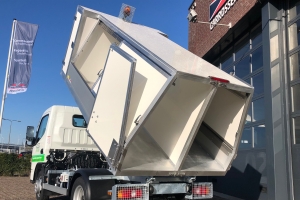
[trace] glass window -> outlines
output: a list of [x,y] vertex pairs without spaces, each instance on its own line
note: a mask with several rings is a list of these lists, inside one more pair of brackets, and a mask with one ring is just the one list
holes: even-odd
[[252,85],[251,82],[251,78],[244,80],[246,82],[250,85]]
[[258,26],[258,27],[251,32],[251,38],[252,44],[252,48],[256,46],[262,42],[262,36],[261,25]]
[[264,93],[264,76],[263,72],[260,73],[252,77],[253,79],[254,95],[255,96],[259,95]]
[[37,142],[41,139],[44,134],[46,130],[48,120],[49,116],[50,115],[47,115],[43,117],[40,123],[37,133]]
[[292,87],[292,109],[293,113],[295,111],[300,111],[300,84],[298,84]]
[[262,47],[260,47],[252,53],[252,72],[253,72],[262,67],[263,65],[263,51]]
[[246,37],[244,39],[235,46],[235,61],[236,61],[245,55],[246,52],[249,51],[250,46],[249,39],[250,38]]
[[72,123],[74,127],[79,127],[86,128],[87,126],[87,124],[85,120],[82,115],[74,115],[73,118]]
[[249,74],[250,72],[250,57],[248,56],[242,60],[235,65],[235,75],[241,78],[242,78]]
[[240,149],[251,149],[252,147],[252,128],[245,128],[242,134],[241,141],[239,148]]
[[221,61],[221,69],[224,69],[231,65],[233,62],[232,50],[228,50],[230,51],[225,54],[227,55],[222,56]]
[[296,22],[289,27],[289,50],[291,50],[297,47],[298,45],[299,47],[300,41],[300,31],[299,33],[300,27],[300,20],[297,20]]
[[300,77],[300,64],[299,60],[300,52],[299,52],[295,54],[294,53],[291,57],[290,55],[290,74],[291,80],[294,80]]
[[212,63],[212,64],[217,67],[220,68],[220,60],[218,59],[216,60]]
[[264,107],[265,109],[264,102],[264,98],[260,98],[260,99],[253,101],[253,121],[263,120],[265,118]]
[[248,110],[245,124],[252,122],[252,104],[250,104]]
[[275,17],[274,20],[271,20],[269,21],[270,25],[270,33],[274,32],[274,31],[278,30],[279,26],[279,24],[278,19],[279,21],[278,17]]
[[293,119],[294,131],[295,142],[296,144],[300,144],[300,117],[297,117]]
[[225,72],[229,74],[234,72],[233,66],[230,67],[226,69],[224,69]]
[[300,4],[299,0],[292,0],[289,2],[290,10],[289,8],[288,19],[290,20],[294,18],[299,14],[300,14]]
[[254,148],[265,148],[266,144],[265,127],[265,125],[260,125],[256,127],[254,127]]
[[232,44],[233,38],[233,34],[230,34],[220,45],[220,49],[222,53],[230,44],[231,42]]

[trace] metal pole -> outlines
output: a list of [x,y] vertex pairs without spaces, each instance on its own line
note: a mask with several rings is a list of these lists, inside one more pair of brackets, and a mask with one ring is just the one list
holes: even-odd
[[9,52],[8,57],[6,69],[6,73],[4,81],[4,86],[2,100],[0,116],[0,135],[1,133],[2,123],[2,119],[4,110],[5,98],[6,100],[7,84],[8,76],[10,69],[10,63],[12,55],[13,41],[13,39],[15,35],[15,29],[17,20],[15,19],[14,18],[12,28],[12,32],[10,42]]
[[10,128],[8,140],[8,147],[9,149],[10,141],[10,136],[11,132],[12,124],[13,121],[20,122],[22,121],[16,120],[12,120],[4,118],[1,119],[4,120],[10,121]]
[[[217,23],[218,24],[213,24],[216,25],[225,26],[229,27],[229,30],[232,26],[232,24],[231,23],[227,24],[223,24]],[[208,24],[212,24],[209,22],[197,21],[197,23]]]

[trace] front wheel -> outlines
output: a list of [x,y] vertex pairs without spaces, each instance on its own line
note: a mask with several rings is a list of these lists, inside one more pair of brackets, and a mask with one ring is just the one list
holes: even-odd
[[73,186],[71,194],[71,200],[86,200],[86,196],[87,192],[84,180],[80,177],[76,179]]
[[35,189],[36,199],[39,200],[47,200],[50,198],[48,197],[50,196],[46,195],[46,191],[42,188],[42,185],[44,181],[43,180],[43,175],[44,175],[42,171],[41,170],[38,174],[38,175],[35,181]]

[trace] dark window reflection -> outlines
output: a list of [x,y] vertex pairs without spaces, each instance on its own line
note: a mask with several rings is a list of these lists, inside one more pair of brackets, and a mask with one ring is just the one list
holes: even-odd
[[254,92],[254,96],[256,96],[264,93],[264,76],[263,72],[262,72],[254,76],[253,77],[253,82]]
[[261,26],[262,25],[258,26],[255,30],[251,32],[252,48],[256,46],[257,45],[262,42]]
[[229,53],[226,54],[226,55],[222,57],[221,62],[221,69],[224,69],[231,65],[233,62],[233,58],[232,53],[230,50]]
[[266,144],[265,129],[265,125],[260,125],[256,127],[254,127],[254,148],[265,148]]
[[252,72],[253,72],[262,67],[263,65],[263,54],[262,47],[260,47],[252,53]]
[[245,128],[242,134],[241,141],[239,148],[240,149],[251,149],[252,147],[252,129],[250,128]]
[[292,96],[293,104],[292,102],[293,111],[299,111],[300,109],[300,84],[293,86],[292,89]]
[[294,128],[295,142],[296,144],[300,144],[300,117],[297,117],[293,119],[294,121]]
[[250,104],[247,114],[246,120],[246,124],[252,122],[252,104]]
[[235,69],[235,75],[241,78],[242,78],[249,74],[250,72],[250,57],[248,56],[242,60],[238,63],[236,64]]
[[244,80],[246,82],[250,85],[251,85],[251,78]]
[[247,37],[245,38],[239,43],[235,46],[235,61],[236,61],[245,55],[248,50],[249,52],[250,47],[249,38]]
[[263,120],[265,118],[264,107],[264,98],[260,98],[260,99],[253,101],[253,121]]
[[219,68],[220,68],[220,60],[218,59],[212,63],[213,65]]
[[229,74],[234,72],[233,66],[230,67],[226,69],[224,69],[225,72]]

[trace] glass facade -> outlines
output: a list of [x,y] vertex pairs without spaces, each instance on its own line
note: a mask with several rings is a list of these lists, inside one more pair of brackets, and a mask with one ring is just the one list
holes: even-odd
[[300,117],[297,117],[293,118],[293,125],[294,135],[295,143],[298,144],[300,143]]
[[252,129],[250,128],[245,128],[243,132],[240,145],[239,149],[247,149],[252,148],[253,144],[252,143]]
[[[248,110],[237,158],[233,161],[231,172],[223,178],[215,178],[216,191],[231,194],[242,199],[300,199],[300,152],[300,0],[290,0],[288,1],[265,1],[264,5],[258,6],[252,10],[236,24],[236,28],[229,31],[205,54],[204,58],[227,73],[237,77],[250,84],[255,88],[252,100]],[[226,185],[233,183],[237,186],[243,185],[247,176],[252,178],[258,175],[257,181],[261,189],[258,196],[250,197],[254,192],[250,189],[259,186],[251,183],[251,187],[245,187],[241,189],[231,191]],[[247,168],[251,167],[251,172],[247,172]],[[217,33],[211,32],[213,37]]]
[[290,82],[291,110],[292,120],[292,130],[294,141],[296,145],[300,144],[300,130],[299,132],[300,126],[300,62],[299,58],[300,54],[300,34],[299,30],[300,30],[300,0],[295,0],[290,2],[289,15],[288,29],[289,43],[289,68],[290,74],[289,72],[290,78],[289,76]]
[[257,24],[254,28],[250,29],[247,33],[243,34],[243,37],[234,42],[228,50],[219,58],[214,62],[216,66],[218,66],[223,70],[228,73],[234,75],[251,85],[255,88],[252,102],[249,108],[244,131],[243,132],[239,150],[247,150],[255,148],[265,148],[266,143],[265,130],[265,117],[264,94],[264,85],[263,62],[262,33],[261,24]]
[[265,137],[266,139],[265,132],[265,125],[260,125],[258,126],[257,126],[253,128],[254,130],[254,147],[257,148],[265,148],[266,146],[266,141]]
[[291,81],[298,79],[300,76],[300,70],[299,66],[300,64],[299,60],[300,52],[296,53],[290,56],[290,77]]
[[300,84],[298,84],[293,86],[292,87],[292,111],[295,112],[299,112],[300,110]]

